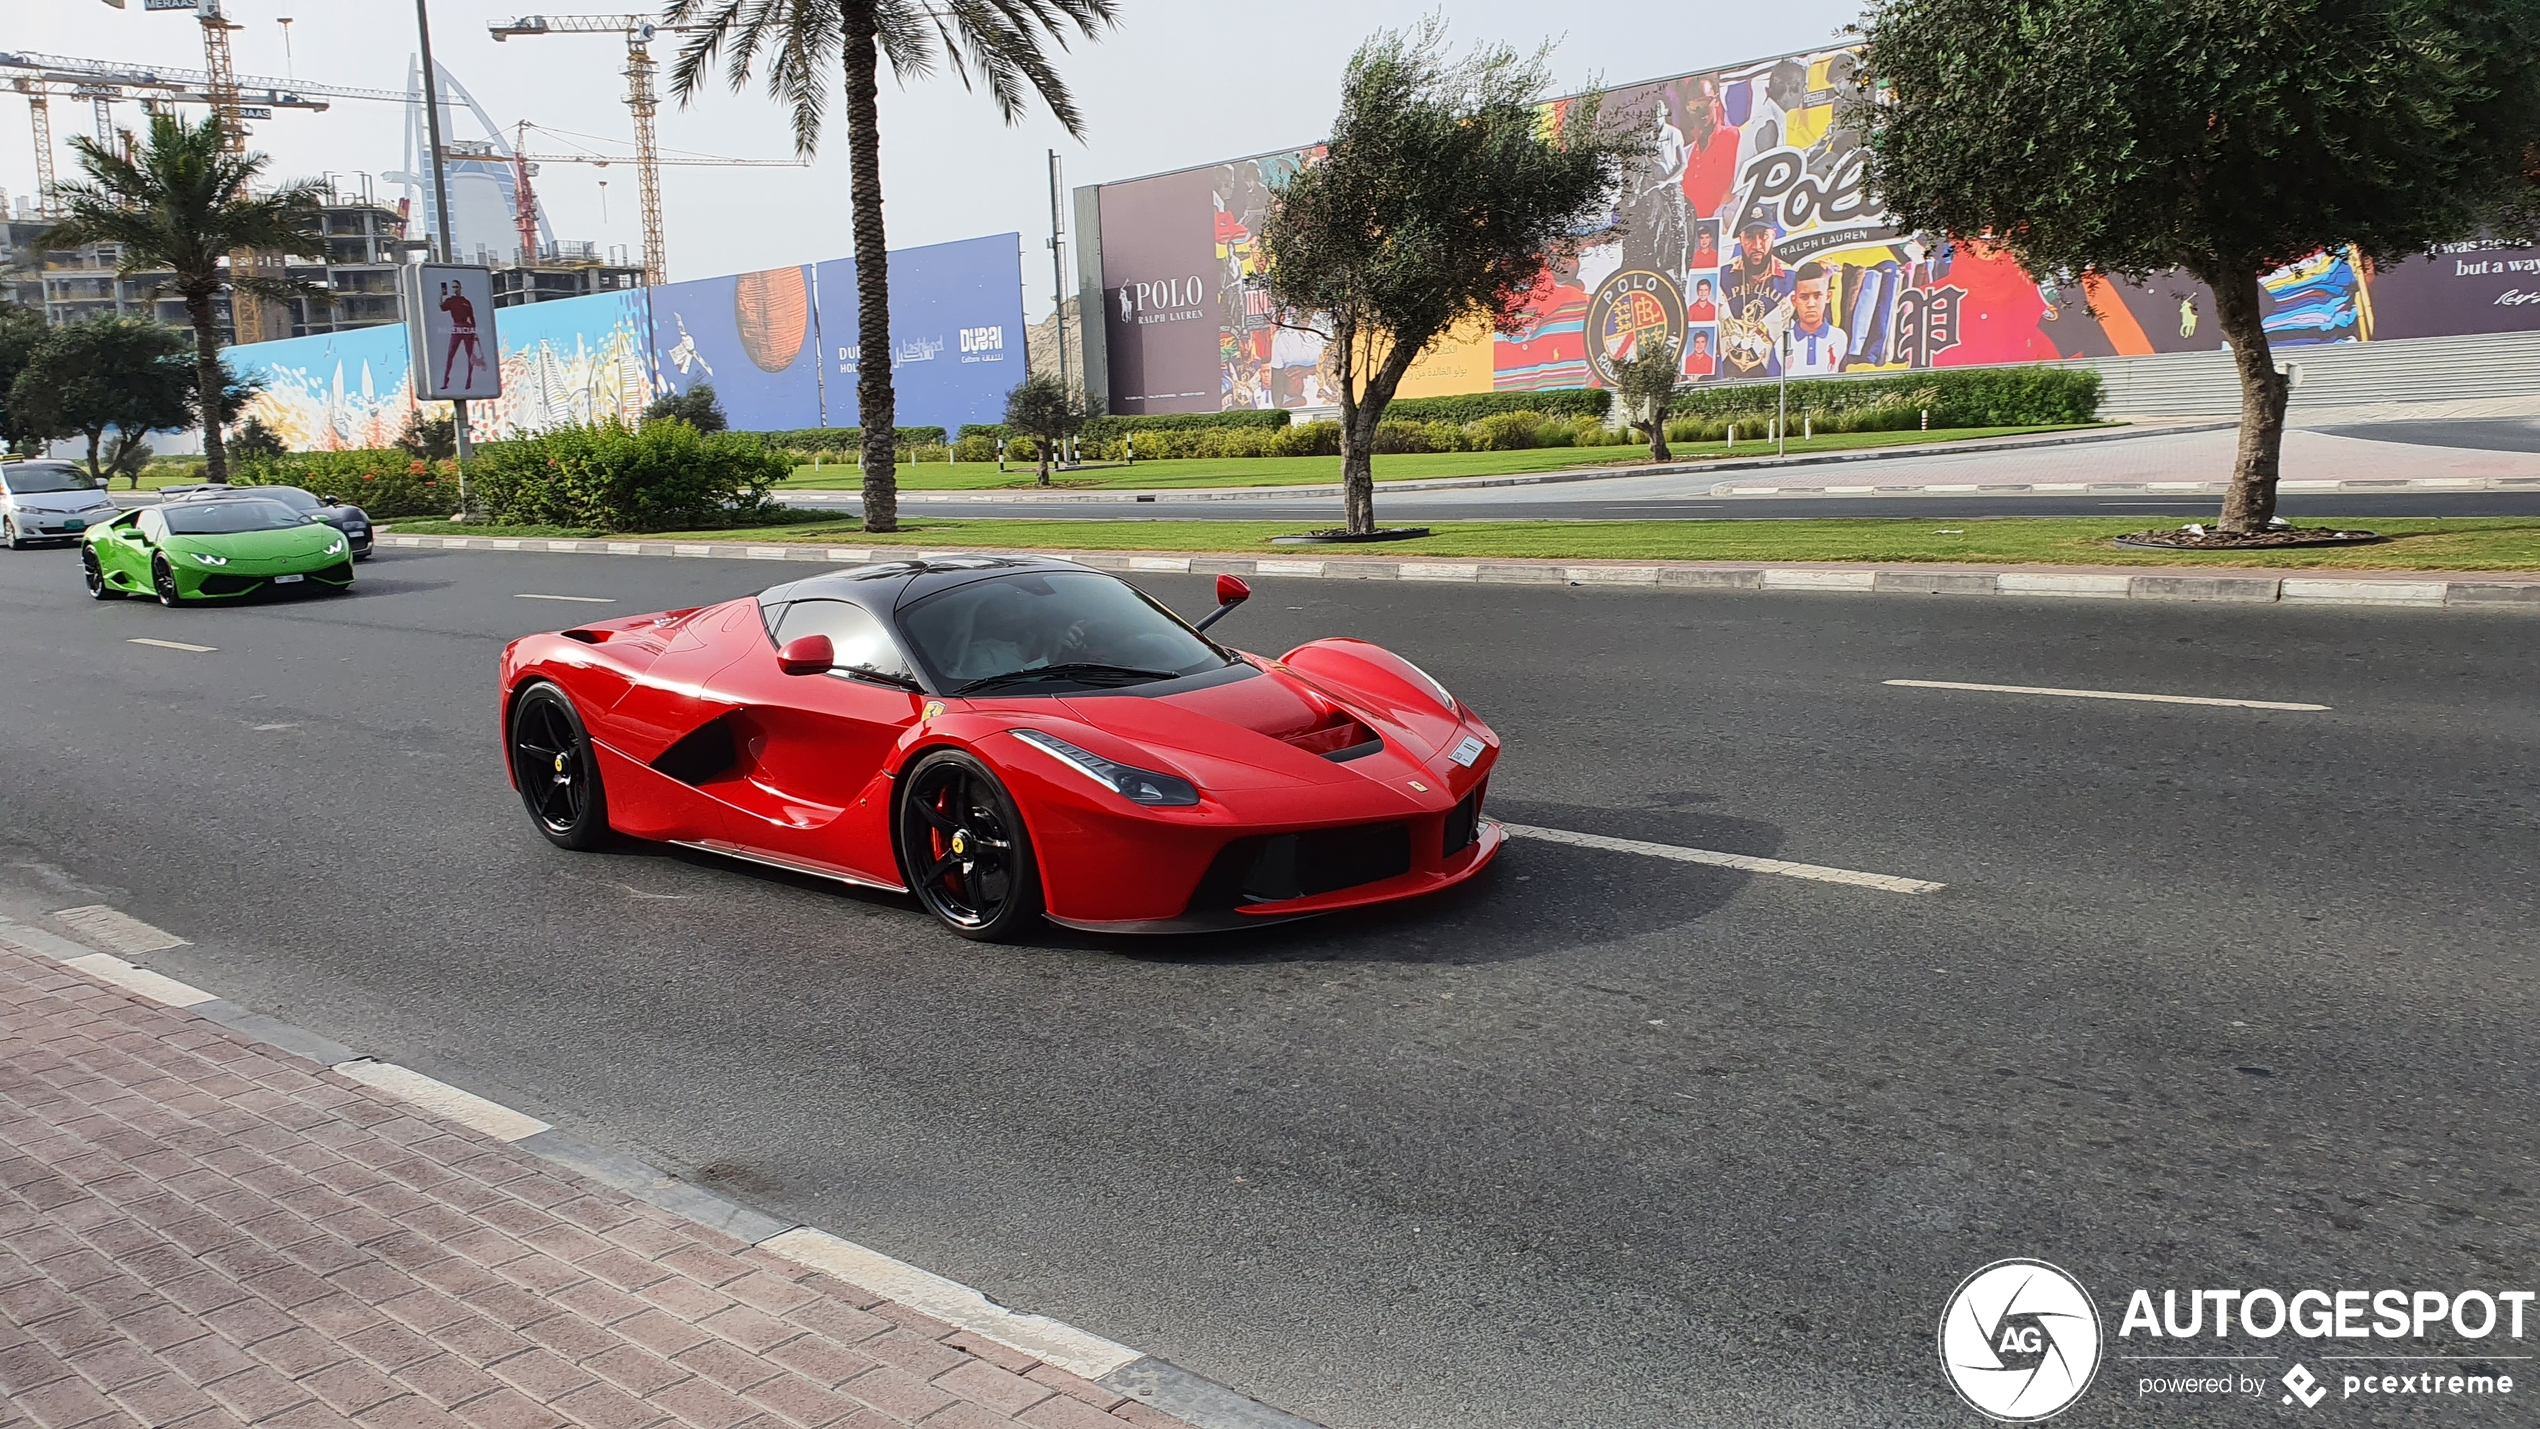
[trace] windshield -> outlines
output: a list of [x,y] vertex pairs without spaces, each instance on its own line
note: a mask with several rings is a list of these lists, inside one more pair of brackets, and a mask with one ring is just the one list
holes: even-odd
[[321,503],[310,493],[298,487],[253,487],[254,499],[276,501],[302,512],[313,512],[321,509]]
[[1017,680],[1014,689],[1056,694],[1072,687],[1106,687],[1145,678],[1168,678],[1223,667],[1228,657],[1129,585],[1097,572],[1037,571],[978,580],[929,597],[900,612],[899,621],[915,653],[940,686],[952,689],[998,676],[1051,668],[1049,678]]
[[0,470],[0,480],[11,494],[57,493],[95,490],[95,484],[86,474],[71,466],[47,463],[43,464],[12,464]]
[[286,505],[268,498],[173,503],[159,509],[170,533],[188,535],[229,534],[294,528],[308,523],[306,518]]

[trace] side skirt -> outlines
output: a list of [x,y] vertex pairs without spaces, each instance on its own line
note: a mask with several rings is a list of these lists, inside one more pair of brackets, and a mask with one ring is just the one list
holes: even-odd
[[717,841],[670,840],[674,845],[782,870],[830,880],[861,888],[904,894],[909,891],[903,884],[873,880],[844,871],[786,859],[752,850],[746,850]]

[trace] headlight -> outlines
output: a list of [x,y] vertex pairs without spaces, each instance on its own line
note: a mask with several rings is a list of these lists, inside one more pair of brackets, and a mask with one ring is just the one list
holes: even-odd
[[329,555],[340,554],[346,551],[347,543],[340,534],[323,553]]
[[1038,730],[1018,729],[1010,731],[1018,738],[1035,746],[1133,803],[1150,806],[1189,806],[1198,804],[1198,792],[1192,784],[1177,777],[1119,764],[1091,753]]
[[1411,669],[1430,685],[1448,712],[1453,713],[1459,712],[1457,702],[1450,692],[1434,677],[1420,667],[1406,659],[1402,662]]
[[199,552],[189,552],[190,557],[201,564],[212,566],[222,566],[228,564],[228,558],[224,556],[212,555]]

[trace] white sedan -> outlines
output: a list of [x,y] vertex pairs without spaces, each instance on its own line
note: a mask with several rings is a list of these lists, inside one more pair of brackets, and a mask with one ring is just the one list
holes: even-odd
[[41,541],[77,543],[88,526],[111,520],[117,511],[102,486],[74,464],[56,461],[10,461],[0,464],[0,533],[13,551]]

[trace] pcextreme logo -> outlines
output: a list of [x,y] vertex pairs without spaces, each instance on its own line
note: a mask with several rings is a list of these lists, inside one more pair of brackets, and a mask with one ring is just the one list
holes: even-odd
[[2081,1284],[2060,1268],[2039,1260],[2007,1259],[1983,1267],[1962,1281],[1945,1306],[1939,1333],[1939,1354],[1945,1374],[1960,1397],[1985,1416],[2003,1422],[2033,1422],[2051,1417],[2074,1403],[2089,1386],[2101,1362],[2101,1325],[2095,1306]]

